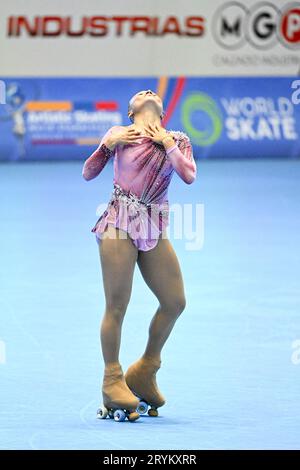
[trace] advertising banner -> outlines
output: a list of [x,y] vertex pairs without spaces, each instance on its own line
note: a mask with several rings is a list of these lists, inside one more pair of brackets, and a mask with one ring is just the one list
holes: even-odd
[[38,76],[51,77],[127,77],[186,76],[190,77],[205,76],[288,76],[300,74],[300,3],[287,0],[200,0],[143,0],[114,0],[114,2],[91,0],[85,3],[77,0],[54,0],[50,2],[10,0],[1,4],[0,27],[0,75],[28,77]]
[[0,105],[0,160],[46,160],[84,159],[96,148],[105,132],[113,125],[131,125],[127,115],[129,98],[138,91],[148,89],[159,92],[162,97],[166,114],[163,123],[167,129],[182,130],[188,134],[193,144],[195,158],[300,158],[300,79],[284,77],[218,77],[154,79],[109,78],[59,78],[55,79],[35,78],[17,78],[5,78],[6,104]]

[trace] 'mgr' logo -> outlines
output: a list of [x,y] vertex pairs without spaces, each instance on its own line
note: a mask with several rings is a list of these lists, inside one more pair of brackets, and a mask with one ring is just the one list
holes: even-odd
[[261,1],[256,3],[249,8],[240,2],[236,1],[224,2],[216,11],[213,17],[212,24],[212,30],[216,41],[225,49],[238,49],[247,43],[256,49],[269,49],[280,43],[285,47],[295,49],[300,47],[300,3],[288,4],[280,10],[275,4],[265,1]]
[[5,82],[1,80],[0,81],[0,104],[6,104],[6,89]]

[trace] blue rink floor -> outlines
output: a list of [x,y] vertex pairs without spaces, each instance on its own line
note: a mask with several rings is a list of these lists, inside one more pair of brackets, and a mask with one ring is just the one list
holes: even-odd
[[[58,163],[0,164],[1,257],[0,270],[0,449],[300,449],[300,161],[243,161],[198,161],[198,179],[188,186],[175,174],[169,190],[169,203],[205,203],[204,245],[200,251],[186,251],[185,240],[173,240],[184,275],[187,305],[163,351],[163,363],[156,379],[167,401],[158,418],[143,417],[135,423],[96,419],[96,410],[100,402],[103,365],[98,336],[99,325],[104,307],[103,287],[96,241],[90,230],[99,216],[94,213],[99,203],[108,201],[112,186],[112,167],[108,165],[96,179],[87,183],[81,176],[82,162]],[[144,282],[136,266],[132,296],[123,327],[121,361],[124,369],[142,353],[146,341],[149,322],[157,306],[157,301]]]

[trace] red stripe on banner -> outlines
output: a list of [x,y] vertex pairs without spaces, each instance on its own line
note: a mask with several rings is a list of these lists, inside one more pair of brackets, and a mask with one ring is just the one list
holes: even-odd
[[186,77],[181,77],[176,80],[176,82],[175,89],[169,103],[165,112],[165,116],[163,120],[163,125],[165,126],[170,119],[182,94],[186,80]]
[[96,102],[95,103],[95,109],[98,110],[103,110],[116,111],[118,108],[118,103],[114,101],[98,101]]

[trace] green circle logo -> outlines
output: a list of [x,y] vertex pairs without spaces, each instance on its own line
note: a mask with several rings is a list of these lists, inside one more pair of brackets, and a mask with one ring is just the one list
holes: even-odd
[[[216,103],[210,96],[203,93],[191,93],[184,102],[182,108],[182,116],[181,116],[183,124],[187,132],[191,137],[193,139],[194,143],[200,146],[207,146],[211,145],[217,141],[222,131],[223,124],[222,119],[222,115]],[[194,127],[191,121],[191,117],[194,111],[200,111],[205,112],[209,119],[209,123],[204,130],[199,130]]]

